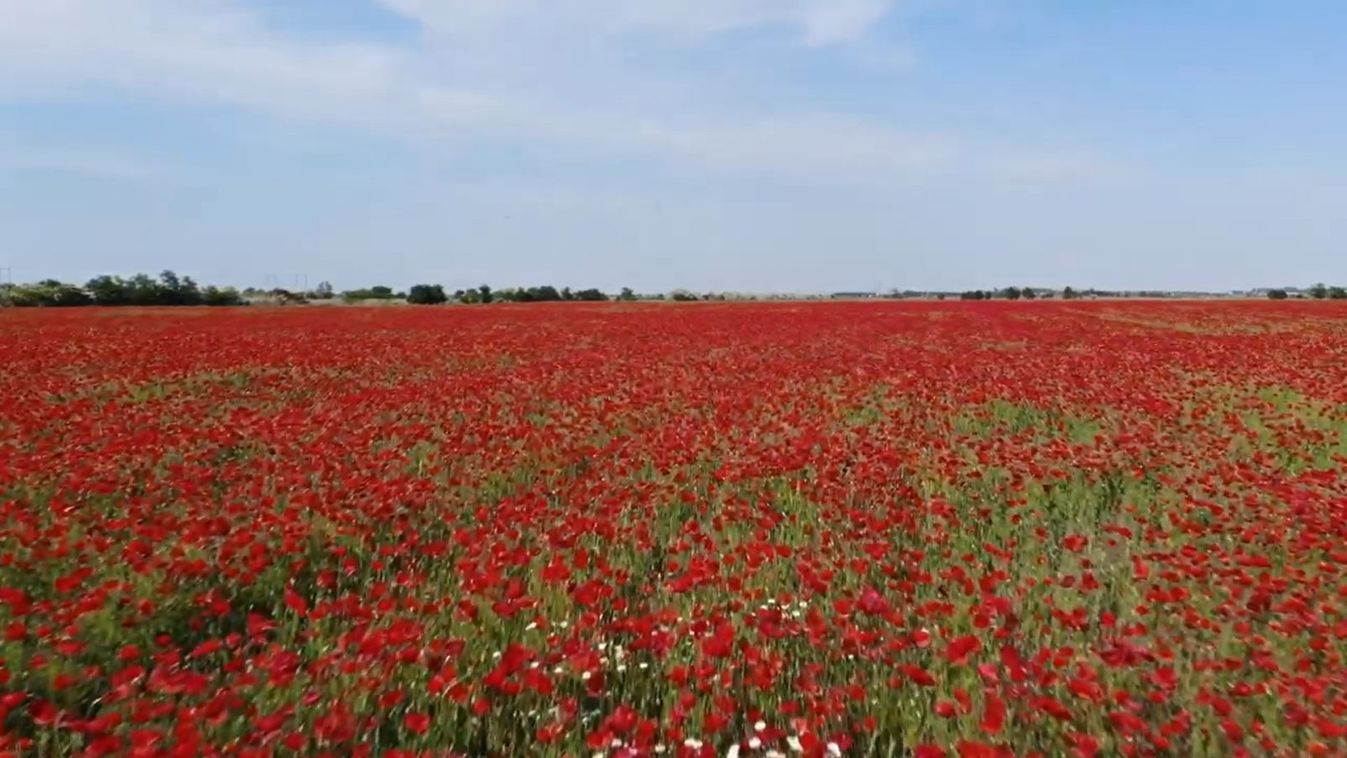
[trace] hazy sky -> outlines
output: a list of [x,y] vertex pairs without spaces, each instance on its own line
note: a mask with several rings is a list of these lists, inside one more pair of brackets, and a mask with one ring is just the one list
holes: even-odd
[[517,284],[772,291],[989,287],[1009,284],[1197,288],[1347,282],[1347,1],[1201,0],[37,0],[0,0],[0,261],[18,280],[174,269],[204,281],[242,285],[329,279],[340,288],[372,283]]

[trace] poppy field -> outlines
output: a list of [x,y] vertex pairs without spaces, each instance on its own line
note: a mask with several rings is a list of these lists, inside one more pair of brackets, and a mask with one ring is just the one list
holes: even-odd
[[1347,755],[1347,308],[1336,303],[1059,301],[500,305],[429,308],[58,309],[0,313],[0,750],[21,755],[445,755],[642,756]]

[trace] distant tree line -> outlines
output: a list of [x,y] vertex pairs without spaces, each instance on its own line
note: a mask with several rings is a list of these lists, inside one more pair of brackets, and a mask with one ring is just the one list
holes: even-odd
[[[960,300],[986,300],[995,299],[1018,300],[1022,299],[1031,300],[1038,299],[1041,294],[1049,297],[1052,293],[1042,292],[1034,288],[1010,286],[998,291],[971,290],[960,293]],[[1077,293],[1069,287],[1063,291],[1063,299],[1074,299]]]
[[[873,292],[837,292],[830,295],[755,295],[732,293],[697,293],[680,288],[668,293],[640,294],[625,286],[614,297],[596,288],[578,289],[548,285],[494,289],[488,285],[449,292],[440,284],[417,284],[402,292],[383,284],[337,292],[326,280],[310,291],[295,292],[279,288],[264,290],[249,287],[241,291],[231,287],[202,286],[189,277],[165,269],[157,278],[142,273],[126,278],[114,275],[100,275],[79,286],[49,278],[32,284],[0,284],[0,305],[29,307],[116,306],[237,306],[259,301],[281,304],[339,299],[349,303],[369,301],[405,302],[414,305],[558,302],[586,302],[652,300],[671,300],[677,302],[743,300],[814,299],[825,296],[834,299],[943,299],[956,296],[963,301],[1149,297],[1160,298],[1212,295],[1202,292],[1079,290],[1011,286],[994,290],[969,290],[957,293],[891,289],[886,295]],[[1259,289],[1230,295],[1263,296],[1273,300],[1301,299],[1347,300],[1347,288],[1320,283],[1304,289],[1290,288]]]
[[1306,289],[1282,288],[1269,289],[1265,291],[1266,297],[1272,300],[1303,299],[1326,300],[1347,300],[1347,288],[1340,286],[1331,286],[1320,283]]
[[1320,300],[1324,299],[1339,300],[1347,299],[1347,288],[1340,286],[1329,286],[1319,283],[1311,287],[1307,293],[1311,298]]
[[189,276],[180,276],[167,269],[156,278],[143,273],[127,278],[109,275],[95,277],[82,286],[49,279],[32,284],[0,285],[0,304],[22,307],[125,306],[228,306],[245,304],[238,290],[229,287],[201,286]]
[[[557,288],[551,285],[506,288],[494,290],[488,285],[482,285],[476,288],[456,290],[452,295],[452,299],[461,303],[517,302],[521,303],[538,302],[597,302],[610,300],[609,295],[596,288],[577,290],[567,287]],[[617,300],[633,300],[637,297],[630,288],[623,288]]]

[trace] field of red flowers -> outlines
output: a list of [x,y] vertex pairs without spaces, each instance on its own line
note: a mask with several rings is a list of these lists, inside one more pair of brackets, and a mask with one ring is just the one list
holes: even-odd
[[20,754],[643,755],[1342,755],[1347,745],[1347,309],[1330,303],[928,303],[477,306],[467,308],[0,311],[0,745]]

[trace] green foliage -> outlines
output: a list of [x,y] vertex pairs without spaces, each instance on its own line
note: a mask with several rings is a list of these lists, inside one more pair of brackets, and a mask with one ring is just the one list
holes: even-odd
[[410,288],[408,292],[407,302],[411,304],[424,305],[436,305],[446,303],[448,298],[441,285],[417,284]]
[[1288,294],[1286,290],[1282,289],[1273,289],[1268,291],[1267,298],[1271,300],[1284,300],[1288,299]]
[[343,291],[342,298],[348,302],[353,302],[365,300],[391,300],[398,299],[399,295],[390,287],[381,285],[377,285],[372,287]]
[[600,290],[593,288],[575,291],[568,287],[559,290],[551,285],[506,288],[494,291],[484,285],[477,290],[455,293],[459,300],[466,303],[473,302],[489,303],[494,301],[526,303],[535,302],[583,301],[605,301],[609,297]]
[[579,301],[586,301],[595,302],[608,300],[608,296],[601,291],[595,288],[588,288],[590,289],[581,290],[575,293],[575,299]]
[[31,285],[18,285],[10,287],[8,299],[12,305],[20,307],[66,307],[92,305],[95,300],[81,288],[52,279],[48,279]]
[[1062,292],[1062,298],[1065,300],[1070,300],[1077,299],[1079,295],[1076,290],[1069,286],[1066,286]]
[[[569,299],[554,287],[550,285],[502,289],[496,293],[496,299],[505,302],[551,302]],[[565,292],[570,293],[569,287]]]
[[203,289],[189,276],[180,276],[168,269],[156,279],[142,273],[129,278],[113,275],[100,275],[90,280],[82,287],[52,279],[43,280],[34,284],[7,285],[0,300],[3,304],[21,307],[69,307],[95,305],[110,307],[123,306],[197,306],[201,305],[224,306],[245,304],[236,289],[210,286]]
[[237,290],[231,287],[220,288],[213,286],[206,286],[202,292],[202,304],[209,306],[237,306],[246,304]]

